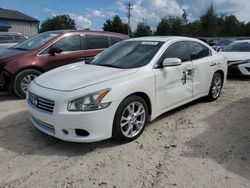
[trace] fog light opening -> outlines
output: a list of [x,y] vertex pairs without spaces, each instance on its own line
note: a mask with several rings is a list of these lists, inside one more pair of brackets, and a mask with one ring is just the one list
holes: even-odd
[[85,137],[89,136],[89,132],[83,129],[75,129],[75,132],[77,136],[80,136]]
[[65,135],[68,135],[70,133],[66,130],[64,129],[62,130]]

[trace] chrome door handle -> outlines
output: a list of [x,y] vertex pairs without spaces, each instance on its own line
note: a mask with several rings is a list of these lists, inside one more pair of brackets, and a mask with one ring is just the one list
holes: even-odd
[[216,66],[218,64],[214,62],[209,66]]

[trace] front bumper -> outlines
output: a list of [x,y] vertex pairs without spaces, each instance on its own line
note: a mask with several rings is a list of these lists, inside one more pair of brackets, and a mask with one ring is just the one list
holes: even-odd
[[242,75],[246,76],[250,76],[250,61],[245,61],[243,62],[238,63],[236,62],[228,63],[228,75],[237,76],[242,76]]
[[[37,109],[28,99],[27,102],[30,120],[35,127],[41,131],[49,135],[53,136],[62,140],[74,142],[93,142],[102,140],[110,138],[112,134],[113,121],[116,110],[119,104],[118,102],[112,102],[110,106],[105,109],[97,111],[85,112],[71,112],[67,111],[67,103],[61,102],[59,100],[55,100],[55,104],[53,113],[46,113],[42,111]],[[77,130],[83,130],[89,134],[84,135],[84,136],[77,134]],[[48,93],[44,95],[39,93],[39,94],[46,98],[51,94]],[[56,97],[54,98],[60,99],[60,97]],[[65,105],[65,108],[61,107]],[[31,92],[36,94],[34,91]]]
[[3,90],[10,90],[11,88],[11,84],[10,86],[11,80],[13,75],[4,69],[4,65],[2,64],[0,67],[0,91]]

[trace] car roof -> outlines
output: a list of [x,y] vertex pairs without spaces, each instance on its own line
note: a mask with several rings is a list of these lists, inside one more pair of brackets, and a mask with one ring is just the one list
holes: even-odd
[[55,30],[53,31],[49,31],[45,33],[49,33],[61,34],[70,33],[80,33],[95,34],[99,34],[110,35],[119,37],[125,39],[129,38],[128,35],[123,34],[119,33],[112,32],[102,31],[85,30]]
[[130,39],[128,40],[132,41],[151,41],[166,42],[172,40],[187,40],[203,42],[197,39],[188,37],[176,36],[150,36],[148,37],[142,37]]

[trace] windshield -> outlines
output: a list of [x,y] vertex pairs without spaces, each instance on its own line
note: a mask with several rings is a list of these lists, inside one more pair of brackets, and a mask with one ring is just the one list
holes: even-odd
[[163,42],[150,41],[122,41],[124,42],[120,42],[104,51],[93,60],[91,64],[102,66],[106,66],[111,67],[126,69],[132,68],[136,68],[144,66],[148,64],[160,48],[162,46]]
[[226,47],[223,51],[228,52],[250,52],[250,43],[248,42],[235,42]]
[[215,45],[218,46],[226,46],[233,42],[232,40],[221,40]]
[[35,50],[39,48],[52,39],[59,35],[59,33],[43,33],[39,34],[33,37],[18,44],[11,48],[14,49],[25,50],[30,51]]

